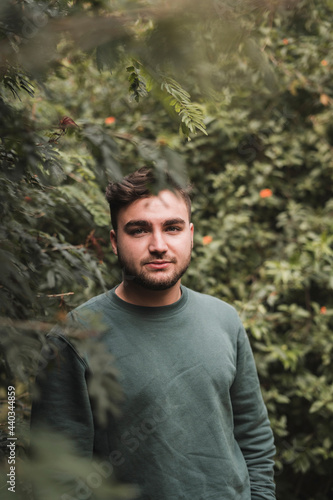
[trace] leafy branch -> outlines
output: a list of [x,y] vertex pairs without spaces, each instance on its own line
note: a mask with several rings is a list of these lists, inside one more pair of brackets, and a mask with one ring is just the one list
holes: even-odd
[[145,80],[141,76],[138,68],[134,67],[134,65],[131,65],[126,68],[126,70],[129,74],[128,78],[129,84],[129,91],[131,95],[135,100],[137,102],[139,102],[140,97],[144,97],[147,96],[149,89],[147,88],[147,84]]
[[166,101],[179,115],[181,119],[181,130],[187,137],[191,133],[195,133],[198,129],[206,135],[207,135],[206,128],[203,119],[203,114],[201,108],[198,104],[192,102],[190,94],[182,88],[180,84],[173,79],[168,77],[161,83],[161,90],[166,92],[168,94]]

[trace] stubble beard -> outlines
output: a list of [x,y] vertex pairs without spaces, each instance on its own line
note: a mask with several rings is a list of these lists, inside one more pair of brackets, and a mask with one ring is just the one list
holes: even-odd
[[[191,249],[187,259],[180,269],[175,269],[170,275],[164,270],[158,270],[149,272],[142,264],[141,269],[138,273],[122,255],[118,247],[118,261],[123,273],[123,279],[125,284],[133,283],[145,289],[159,291],[166,290],[174,286],[180,279],[184,275],[190,264],[191,258]],[[163,256],[155,256],[155,258],[163,259]],[[177,262],[172,261],[173,265]]]

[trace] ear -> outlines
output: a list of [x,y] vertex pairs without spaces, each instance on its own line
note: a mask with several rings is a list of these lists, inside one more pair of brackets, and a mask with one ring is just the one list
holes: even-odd
[[111,230],[110,233],[110,238],[112,249],[115,255],[117,255],[117,239],[116,232],[113,230]]
[[193,249],[193,239],[194,231],[194,227],[193,223],[190,223],[191,240],[191,246]]

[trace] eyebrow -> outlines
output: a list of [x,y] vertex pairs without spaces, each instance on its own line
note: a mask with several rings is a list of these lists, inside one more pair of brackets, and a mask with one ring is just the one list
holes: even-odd
[[[124,229],[126,231],[133,227],[140,227],[151,228],[152,224],[149,221],[145,220],[131,220],[125,224]],[[172,218],[174,219],[169,219],[164,221],[163,223],[163,227],[165,227],[173,225],[180,225],[184,226],[185,225],[185,221],[181,218]]]

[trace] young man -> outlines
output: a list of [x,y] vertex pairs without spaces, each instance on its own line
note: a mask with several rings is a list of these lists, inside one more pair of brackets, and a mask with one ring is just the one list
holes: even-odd
[[109,459],[117,477],[124,482],[137,484],[140,489],[139,500],[266,500],[275,498],[273,475],[273,459],[275,451],[272,432],[262,398],[254,362],[248,339],[236,311],[221,300],[195,292],[181,285],[181,278],[189,265],[193,241],[193,225],[190,220],[190,200],[187,192],[175,186],[152,195],[151,189],[155,183],[153,171],[144,168],[107,187],[107,199],[110,205],[112,221],[111,243],[123,272],[123,281],[115,288],[90,300],[72,312],[70,318],[88,329],[92,318],[97,316],[104,329],[99,341],[114,355],[125,397],[121,418],[110,421],[106,429],[99,429],[94,421],[86,383],[86,374],[89,370],[88,361],[81,359],[65,337],[58,337],[62,360],[57,375],[50,373],[40,382],[42,397],[33,410],[33,420],[46,421],[74,439],[83,455],[92,456],[96,453]]

